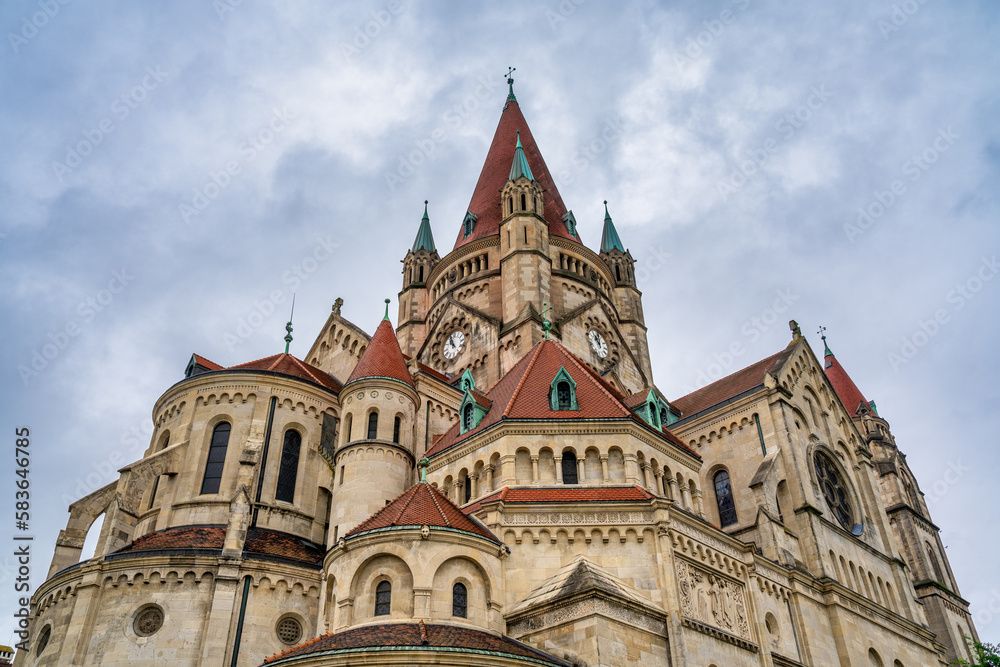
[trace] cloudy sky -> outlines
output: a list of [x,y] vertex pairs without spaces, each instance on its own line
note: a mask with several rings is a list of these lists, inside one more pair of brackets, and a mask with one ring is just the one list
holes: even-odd
[[[657,385],[673,398],[777,351],[789,341],[788,320],[795,317],[820,353],[819,325],[827,326],[829,344],[867,396],[876,400],[921,483],[983,640],[1000,641],[1000,512],[996,498],[1000,281],[997,277],[1000,85],[1000,12],[995,3],[900,0],[824,4],[748,0],[606,3],[582,0],[482,3],[191,2],[148,3],[29,0],[0,6],[0,143],[0,314],[8,337],[0,350],[6,489],[0,496],[0,554],[12,552],[14,427],[30,426],[34,587],[42,582],[69,502],[105,484],[148,445],[152,403],[181,376],[193,351],[227,366],[280,352],[292,293],[296,293],[294,353],[304,356],[338,295],[346,317],[371,332],[401,285],[400,262],[416,231],[426,198],[439,250],[451,249],[504,102],[506,67],[515,66],[515,92],[566,203],[575,212],[585,244],[598,246],[605,198],[638,267]],[[4,609],[10,608],[13,558],[0,556]],[[0,614],[0,644],[10,640],[10,613]]]

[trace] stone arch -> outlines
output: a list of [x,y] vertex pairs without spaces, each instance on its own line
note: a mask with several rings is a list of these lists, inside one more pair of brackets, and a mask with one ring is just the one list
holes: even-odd
[[410,618],[413,614],[413,573],[401,556],[385,552],[381,552],[368,558],[357,568],[351,581],[350,594],[354,601],[352,623],[374,617],[376,588],[380,582],[387,581],[391,584],[391,602],[389,618]]
[[530,453],[526,448],[518,448],[515,453],[515,483],[520,484],[530,484],[533,480],[533,468]]
[[556,480],[556,466],[554,454],[551,447],[546,446],[539,449],[538,460],[538,479],[539,483],[554,483]]
[[603,470],[599,450],[593,446],[587,448],[584,454],[584,480],[581,480],[582,483],[593,483],[600,484],[603,480]]
[[468,598],[467,617],[468,621],[486,627],[488,623],[488,610],[493,598],[493,592],[496,588],[492,577],[482,565],[467,555],[456,555],[452,552],[445,554],[430,564],[427,571],[434,571],[432,576],[431,617],[437,619],[452,619],[452,585],[458,581],[466,586]]
[[617,482],[624,482],[626,478],[624,453],[620,447],[611,447],[608,452],[608,476],[609,480]]

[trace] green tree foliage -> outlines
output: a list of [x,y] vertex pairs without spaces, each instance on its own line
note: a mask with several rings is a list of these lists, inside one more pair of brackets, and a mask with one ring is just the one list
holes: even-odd
[[968,667],[1000,667],[1000,646],[971,641],[968,637],[966,639],[972,651],[972,662],[961,659],[950,664]]

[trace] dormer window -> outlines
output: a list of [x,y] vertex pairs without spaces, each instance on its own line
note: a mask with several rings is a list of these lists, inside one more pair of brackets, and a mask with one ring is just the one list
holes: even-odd
[[576,228],[577,224],[575,217],[572,211],[568,211],[562,218],[570,235],[577,238],[577,232]]
[[477,216],[471,212],[467,210],[463,223],[464,237],[467,237],[471,235],[474,229],[477,220]]
[[459,425],[460,434],[464,434],[478,426],[487,413],[487,409],[478,403],[472,394],[470,389],[464,389],[464,396],[459,409],[460,420]]
[[576,383],[566,370],[565,367],[561,367],[555,376],[550,386],[550,406],[553,411],[566,411],[579,409],[576,393]]

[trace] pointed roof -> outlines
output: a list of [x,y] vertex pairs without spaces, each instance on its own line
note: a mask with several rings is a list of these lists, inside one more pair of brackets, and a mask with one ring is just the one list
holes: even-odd
[[435,488],[426,482],[418,482],[394,500],[357,526],[345,534],[345,538],[382,529],[428,526],[456,530],[477,535],[498,543],[500,542],[490,531],[477,521],[463,513],[461,509]]
[[522,146],[520,138],[520,130],[518,130],[516,143],[513,161],[508,179],[511,182],[523,177],[531,181],[535,180],[533,176]]
[[434,242],[427,209],[428,200],[425,200],[425,210],[412,247],[412,252],[416,252],[419,250],[424,250],[430,253],[436,253],[436,248]]
[[606,215],[605,215],[600,252],[607,253],[614,249],[625,253],[625,249],[620,239],[608,210],[607,205],[607,200],[604,201]]
[[339,392],[342,387],[339,381],[327,372],[298,359],[290,354],[282,353],[224,369],[230,371],[237,370],[270,372],[302,379],[322,386],[335,392]]
[[413,387],[413,383],[392,325],[386,316],[380,323],[345,385],[364,378],[387,378],[397,380]]
[[[646,427],[645,422],[625,404],[626,397],[608,383],[593,370],[555,340],[543,340],[537,344],[485,394],[489,404],[489,410],[476,427],[461,434],[457,421],[425,454],[431,457],[495,425],[502,420],[632,420]],[[560,368],[565,368],[576,384],[575,393],[579,410],[553,410],[550,401],[552,383]],[[667,430],[651,429],[675,445],[693,454],[683,443]]]
[[871,410],[871,406],[843,367],[839,363],[829,347],[825,345],[825,357],[824,361],[825,371],[827,377],[844,406],[853,417],[859,415],[862,408]]
[[790,345],[781,351],[756,363],[669,403],[682,412],[682,418],[687,418],[763,385],[765,373],[776,374],[791,354],[794,347]]
[[536,588],[523,600],[512,607],[507,613],[512,616],[537,607],[548,607],[562,600],[576,599],[581,593],[598,592],[644,607],[651,607],[651,600],[643,597],[632,587],[619,578],[592,562],[584,555],[580,554]]
[[527,162],[534,166],[532,174],[543,190],[545,199],[544,214],[550,234],[579,242],[568,230],[562,218],[568,212],[564,204],[516,100],[508,97],[471,200],[467,210],[478,217],[473,231],[467,238],[460,228],[454,248],[479,239],[498,234],[501,220],[501,200],[500,193],[512,171],[511,167],[519,138]]

